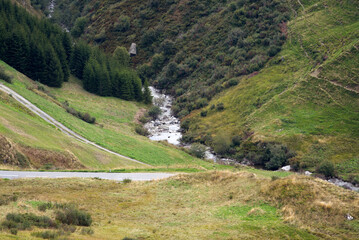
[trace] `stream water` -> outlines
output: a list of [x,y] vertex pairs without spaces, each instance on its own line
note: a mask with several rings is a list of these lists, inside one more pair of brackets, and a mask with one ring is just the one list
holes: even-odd
[[[153,104],[161,108],[161,113],[157,119],[145,124],[145,128],[149,131],[150,134],[149,139],[156,141],[161,141],[165,140],[174,145],[189,148],[192,146],[189,144],[185,144],[181,143],[182,133],[181,134],[180,120],[173,115],[171,110],[173,98],[169,96],[162,93],[158,90],[153,87],[150,87],[150,90],[153,97]],[[217,157],[211,148],[207,147],[205,154],[205,158],[209,160],[223,164],[228,164],[236,162],[231,159]]]
[[172,103],[172,97],[168,96],[164,94],[160,93],[160,91],[150,86],[150,90],[153,97],[153,104],[161,108],[161,113],[156,120],[148,122],[145,127],[150,133],[149,139],[159,141],[165,140],[174,145],[180,146],[180,140],[182,136],[180,129],[180,120],[173,116],[171,111]]
[[55,5],[55,0],[51,0],[48,7],[49,13],[48,18],[52,18],[52,14],[54,13]]

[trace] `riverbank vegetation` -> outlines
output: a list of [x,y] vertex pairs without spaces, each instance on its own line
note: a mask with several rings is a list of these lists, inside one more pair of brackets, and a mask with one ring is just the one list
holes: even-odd
[[[6,193],[17,193],[17,199],[9,204],[0,206],[0,221],[4,221],[7,214],[32,214],[55,219],[56,215],[51,214],[56,210],[56,205],[65,205],[76,202],[78,209],[86,211],[92,218],[91,231],[86,227],[74,226],[70,235],[63,235],[69,239],[123,239],[127,238],[134,239],[231,239],[235,238],[278,239],[358,239],[359,198],[357,193],[342,189],[319,179],[302,176],[282,177],[272,180],[270,175],[276,173],[257,170],[256,174],[245,171],[232,172],[224,171],[208,172],[180,175],[162,181],[120,183],[112,181],[93,179],[54,179],[0,180],[0,188]],[[33,232],[58,231],[33,228],[32,230],[18,231],[17,238],[37,239]],[[4,227],[0,234],[1,239],[10,239],[14,236]],[[347,220],[348,213],[354,220]],[[102,199],[101,203],[92,199]]]

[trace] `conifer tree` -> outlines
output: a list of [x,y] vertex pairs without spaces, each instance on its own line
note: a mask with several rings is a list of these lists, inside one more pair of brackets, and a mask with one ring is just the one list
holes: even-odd
[[90,48],[89,47],[86,43],[82,42],[80,42],[76,44],[73,50],[70,67],[72,73],[77,77],[81,79],[82,79],[83,71],[86,64],[90,56],[91,52]]
[[114,52],[113,55],[116,60],[120,66],[127,67],[129,66],[130,60],[130,56],[126,48],[122,47],[117,47]]
[[6,44],[7,46],[7,51],[5,55],[5,61],[10,65],[19,71],[24,72],[25,69],[26,71],[27,66],[28,46],[25,35],[22,29],[18,28],[19,29],[14,29],[12,34],[10,38],[7,38]]
[[152,97],[151,92],[149,88],[149,85],[147,80],[145,80],[144,85],[143,100],[145,104],[151,104],[152,102]]
[[84,89],[90,92],[95,93],[97,90],[95,84],[95,79],[94,66],[93,64],[94,60],[95,59],[91,58],[90,59],[86,64],[83,74],[83,83]]
[[70,35],[68,33],[64,32],[62,36],[62,44],[64,48],[66,54],[66,58],[68,62],[69,65],[69,63],[71,58],[72,50],[72,43],[70,37]]
[[109,76],[107,69],[107,68],[104,63],[101,65],[97,65],[101,68],[97,69],[98,73],[98,75],[97,75],[99,80],[98,83],[98,94],[102,96],[110,96],[111,92],[110,86],[111,87]]
[[141,101],[143,100],[142,89],[142,83],[140,78],[133,72],[130,73],[132,85],[133,86],[134,98],[135,100],[140,102]]
[[45,67],[43,79],[40,79],[42,83],[52,87],[61,87],[63,78],[63,75],[61,66],[60,62],[53,49],[50,45],[49,45],[45,47]]
[[27,71],[30,78],[36,81],[40,81],[40,80],[44,79],[45,59],[45,55],[43,50],[36,42],[33,38],[30,42],[29,54],[28,63],[28,67]]
[[117,78],[118,76],[118,94],[119,98],[126,100],[133,100],[134,98],[133,87],[129,77],[128,69],[123,71],[119,72]]

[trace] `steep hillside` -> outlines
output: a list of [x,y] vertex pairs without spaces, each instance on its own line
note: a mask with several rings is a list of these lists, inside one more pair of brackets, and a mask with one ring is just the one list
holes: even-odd
[[[54,169],[95,169],[120,168],[130,168],[141,167],[141,165],[132,162],[107,153],[73,139],[64,134],[35,115],[18,103],[10,96],[0,91],[0,165],[2,169],[24,168],[27,169],[31,168]],[[17,73],[17,79],[26,79],[23,75]],[[16,78],[14,82],[19,83]],[[1,66],[5,65],[0,61]]]
[[[336,165],[339,176],[358,182],[359,134],[359,95],[358,86],[359,34],[358,1],[303,1],[303,8],[296,13],[297,17],[288,23],[288,39],[281,52],[267,64],[266,68],[254,76],[243,77],[238,85],[222,93],[208,105],[210,106],[222,103],[225,108],[221,111],[216,110],[209,107],[203,109],[208,112],[206,117],[201,116],[200,112],[193,113],[189,118],[191,122],[190,131],[198,139],[204,139],[209,134],[214,139],[224,134],[227,139],[239,134],[243,140],[248,137],[251,142],[264,141],[278,141],[285,144],[291,149],[296,151],[297,155],[290,163],[296,167],[314,170],[323,161],[331,161]],[[236,148],[238,159],[255,157],[254,153],[259,147],[244,145]]]
[[[71,34],[76,38],[81,36],[94,44],[98,44],[108,52],[113,52],[118,45],[129,47],[132,42],[137,43],[138,55],[132,58],[133,64],[137,66],[138,72],[143,81],[147,79],[154,85],[159,88],[168,90],[171,94],[176,96],[173,109],[174,113],[182,118],[194,110],[207,105],[209,100],[217,93],[237,83],[240,76],[252,73],[262,68],[269,59],[277,54],[286,38],[286,23],[291,15],[290,5],[285,1],[272,0],[268,1],[259,0],[255,1],[244,0],[238,1],[206,1],[202,0],[192,1],[181,0],[169,1],[160,0],[152,1],[89,1],[85,8],[82,1],[64,1],[58,1],[59,6],[55,12],[63,17],[54,20],[62,24],[73,10],[77,8],[76,15],[80,17],[72,20]],[[298,4],[293,4],[296,9]]]
[[[147,138],[136,134],[134,130],[136,113],[143,111],[146,106],[142,104],[125,101],[110,97],[104,98],[89,93],[83,90],[78,80],[72,80],[60,89],[49,88],[32,80],[0,61],[0,66],[4,68],[7,74],[13,77],[13,84],[5,84],[26,98],[31,102],[63,124],[91,141],[117,152],[154,166],[194,167],[201,166],[211,166],[210,164],[194,158],[180,150],[161,143],[152,142]],[[70,139],[47,124],[35,117],[41,124],[33,124],[32,115],[27,111],[21,114],[27,117],[22,117],[8,105],[7,100],[12,98],[5,96],[2,103],[3,111],[0,132],[14,142],[47,150],[69,151],[80,159],[82,164],[91,168],[103,169],[107,167],[116,168],[131,166],[127,161],[123,162],[116,158],[103,152],[98,152],[91,148],[81,149],[82,143],[74,144],[75,140]],[[68,106],[82,112],[86,112],[95,117],[97,124],[90,124],[68,113],[64,106],[66,100]],[[46,134],[41,131],[42,125],[45,125],[44,130],[53,129],[53,133]],[[33,138],[40,138],[35,142]],[[57,138],[56,134],[61,134]],[[31,121],[27,122],[28,117]]]

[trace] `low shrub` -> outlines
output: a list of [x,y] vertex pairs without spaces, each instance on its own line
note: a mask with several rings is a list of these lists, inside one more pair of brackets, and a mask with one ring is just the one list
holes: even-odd
[[150,121],[151,119],[151,118],[144,116],[143,116],[138,120],[143,124],[144,124]]
[[213,147],[215,152],[219,154],[224,155],[228,153],[231,145],[230,141],[227,137],[223,135],[218,135],[220,136],[215,137],[213,141]]
[[53,204],[50,202],[43,202],[45,203],[40,203],[38,206],[38,210],[44,212],[49,209],[52,209],[53,208]]
[[66,111],[72,115],[86,122],[91,124],[95,124],[96,122],[96,118],[91,116],[89,113],[86,113],[78,111],[71,107],[69,105],[67,101],[66,100],[63,104],[63,109],[64,107]]
[[132,182],[132,180],[127,178],[126,177],[123,181],[124,184],[128,184]]
[[199,143],[194,143],[193,145],[192,143],[190,150],[189,149],[190,154],[198,158],[204,158],[205,156],[206,148],[207,147]]
[[224,109],[224,104],[222,103],[218,103],[217,106],[217,111],[223,111]]
[[148,130],[141,125],[136,125],[135,130],[137,134],[144,136],[148,136],[149,134]]
[[1,225],[5,228],[9,229],[13,229],[14,228],[18,230],[22,230],[31,229],[32,225],[41,228],[56,228],[57,224],[47,216],[38,216],[34,214],[30,213],[21,214],[13,213],[8,213],[5,221],[3,221]]
[[207,115],[207,111],[206,110],[202,110],[200,114],[202,118],[203,117],[206,117]]
[[261,166],[268,170],[277,170],[282,167],[288,164],[290,158],[295,157],[295,153],[287,148],[287,146],[277,143],[273,143],[259,142],[255,144],[254,143],[250,144],[245,144],[244,148],[250,149],[251,150],[244,154],[246,158],[252,163],[257,166]]
[[333,163],[328,161],[325,161],[319,165],[316,169],[316,172],[320,174],[323,174],[326,178],[335,177],[335,168]]
[[48,239],[55,239],[57,238],[59,234],[57,232],[53,231],[45,231],[43,232],[36,232],[32,234],[34,236],[39,238]]
[[11,84],[12,82],[12,77],[11,77],[7,74],[5,72],[3,68],[0,68],[0,79],[4,80],[6,82]]
[[12,228],[11,230],[10,228],[10,233],[13,235],[17,235],[18,231],[16,228]]
[[0,196],[0,206],[4,205],[8,205],[11,202],[16,202],[18,198],[18,196],[14,194],[12,195],[11,195],[4,194]]
[[236,135],[238,136],[234,136],[232,139],[232,145],[235,146],[240,146],[242,140],[240,136]]
[[160,107],[156,106],[152,106],[148,111],[147,113],[149,117],[150,116],[153,120],[155,119],[161,114],[161,110]]
[[84,235],[93,235],[94,233],[93,229],[89,228],[82,228],[81,230],[81,234]]
[[68,207],[61,211],[57,211],[56,214],[56,220],[64,224],[70,225],[85,226],[90,226],[92,223],[92,218],[90,214],[84,211],[78,209],[74,207]]

